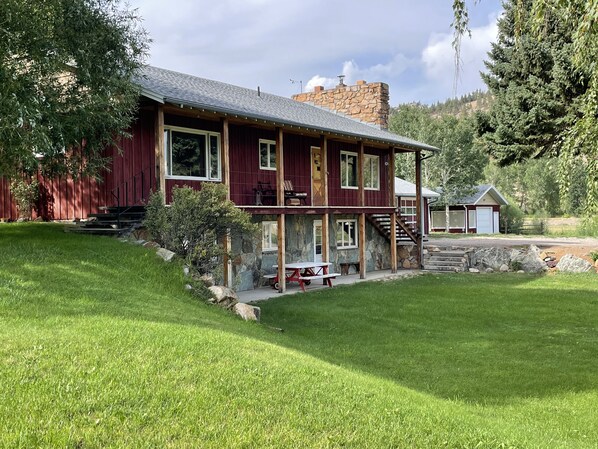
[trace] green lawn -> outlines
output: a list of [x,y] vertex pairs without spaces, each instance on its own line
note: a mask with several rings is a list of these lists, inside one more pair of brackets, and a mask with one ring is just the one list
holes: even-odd
[[[598,276],[456,275],[424,276],[396,282],[368,283],[284,297],[262,304],[263,326],[245,322],[219,309],[205,305],[184,291],[181,266],[164,264],[150,251],[111,239],[65,234],[57,224],[0,225],[0,447],[111,447],[302,448],[306,447],[405,448],[598,448]],[[284,333],[272,331],[269,326],[284,328]]]

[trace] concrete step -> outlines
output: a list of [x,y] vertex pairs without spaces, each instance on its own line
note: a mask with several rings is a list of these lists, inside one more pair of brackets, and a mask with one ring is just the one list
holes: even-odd
[[457,272],[461,272],[465,271],[465,268],[461,266],[460,267],[456,266],[441,265],[429,264],[424,264],[424,269],[430,271],[436,271]]
[[467,262],[467,260],[465,257],[445,256],[429,255],[429,254],[425,256],[425,260],[432,261],[445,261],[463,263]]

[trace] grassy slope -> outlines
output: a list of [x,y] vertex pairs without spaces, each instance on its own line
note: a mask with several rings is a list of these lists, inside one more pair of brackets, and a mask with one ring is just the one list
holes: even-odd
[[237,319],[223,311],[203,305],[183,291],[180,266],[162,264],[151,252],[110,239],[62,234],[60,227],[32,224],[0,226],[0,446],[127,447],[572,447],[595,447],[598,440],[598,420],[593,412],[598,399],[597,349],[598,281],[588,276],[515,277],[427,276],[398,283],[368,284],[279,299],[262,304],[264,323],[286,329],[283,335]]

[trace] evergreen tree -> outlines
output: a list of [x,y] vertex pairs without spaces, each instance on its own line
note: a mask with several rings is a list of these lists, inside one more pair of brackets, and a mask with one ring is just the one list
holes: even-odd
[[525,17],[530,15],[532,0],[510,0],[504,3],[505,12],[498,22],[498,42],[493,44],[486,63],[488,74],[481,74],[495,100],[486,120],[480,120],[480,129],[489,152],[501,165],[517,162],[533,157],[558,154],[563,132],[570,127],[578,117],[577,99],[587,89],[587,78],[574,69],[571,60],[572,51],[571,32],[558,17],[547,17],[547,32],[541,39],[531,32],[532,22]]

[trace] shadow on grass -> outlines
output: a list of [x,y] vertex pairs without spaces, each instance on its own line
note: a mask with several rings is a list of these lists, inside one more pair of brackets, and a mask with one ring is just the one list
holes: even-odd
[[598,332],[598,281],[589,276],[465,275],[429,275],[403,281],[367,283],[281,298],[261,304],[264,324],[284,328],[284,334],[269,333],[262,327],[244,325],[236,319],[229,319],[224,311],[201,305],[182,290],[184,280],[179,266],[162,264],[151,251],[127,246],[113,239],[61,234],[57,228],[28,225],[12,229],[0,228],[0,299],[4,316],[35,317],[98,315],[152,322],[163,322],[216,329],[294,349],[332,363],[388,379],[427,394],[474,403],[506,404],[521,398],[537,398],[569,392],[580,392],[598,388]]

